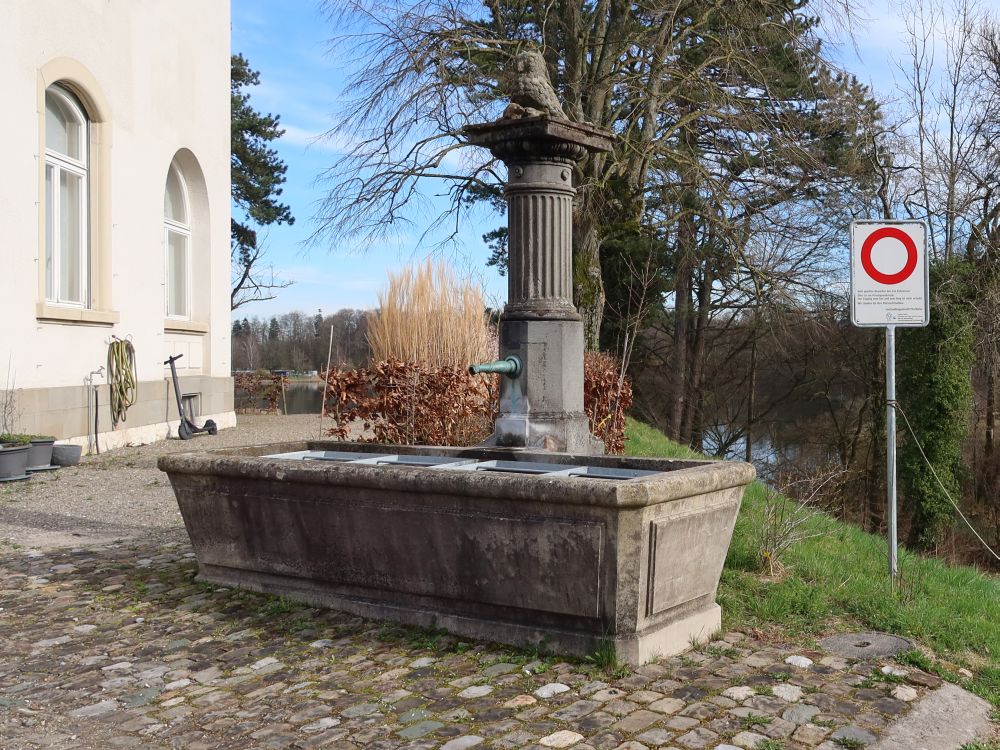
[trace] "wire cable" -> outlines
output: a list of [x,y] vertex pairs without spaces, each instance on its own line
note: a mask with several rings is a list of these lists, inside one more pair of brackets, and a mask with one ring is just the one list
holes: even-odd
[[131,339],[120,339],[113,336],[108,349],[108,380],[110,396],[110,406],[113,429],[121,422],[125,422],[128,408],[135,403],[137,384],[135,366],[135,351]]
[[904,411],[897,401],[887,401],[887,404],[893,407],[902,416],[908,430],[921,455],[928,466],[945,496],[961,518],[979,541],[992,556],[1000,561],[1000,556],[990,546],[976,530],[952,498],[940,479],[933,465],[929,460],[908,419]]

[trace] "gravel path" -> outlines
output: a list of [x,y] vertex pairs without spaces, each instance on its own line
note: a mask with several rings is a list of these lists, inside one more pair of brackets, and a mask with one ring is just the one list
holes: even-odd
[[316,416],[239,415],[237,428],[222,431],[215,437],[206,436],[187,441],[169,440],[143,446],[125,448],[84,458],[78,466],[34,475],[31,480],[0,485],[0,550],[25,548],[42,550],[68,546],[77,547],[172,533],[184,527],[168,478],[156,468],[157,457],[168,453],[262,444],[292,440],[317,438],[320,424]]

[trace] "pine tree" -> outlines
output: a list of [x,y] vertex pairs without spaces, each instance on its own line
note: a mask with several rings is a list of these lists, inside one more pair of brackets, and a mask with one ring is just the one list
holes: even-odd
[[276,280],[271,268],[263,263],[264,250],[258,240],[257,229],[273,225],[294,224],[294,219],[289,206],[279,201],[287,167],[270,144],[285,132],[280,127],[280,115],[258,113],[249,103],[250,95],[244,89],[260,84],[259,72],[251,69],[246,58],[238,54],[231,57],[231,167],[232,199],[241,215],[242,221],[231,218],[231,255],[233,267],[233,281],[230,307],[234,309],[249,302],[274,298],[274,289],[283,288],[287,283]]

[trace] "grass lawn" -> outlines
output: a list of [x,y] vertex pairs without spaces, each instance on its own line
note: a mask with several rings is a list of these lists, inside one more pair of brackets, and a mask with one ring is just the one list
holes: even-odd
[[[782,557],[786,573],[774,581],[761,574],[757,556],[760,512],[766,493],[756,482],[746,492],[718,592],[727,628],[756,628],[792,641],[809,642],[822,635],[840,631],[875,630],[906,636],[934,654],[933,660],[917,649],[902,659],[961,684],[1000,707],[1000,578],[899,550],[900,585],[896,590],[887,579],[887,541],[822,514],[807,521],[805,533],[816,535],[790,547]],[[628,421],[626,451],[631,456],[702,457],[644,424]],[[964,681],[956,669],[967,666],[976,676]]]

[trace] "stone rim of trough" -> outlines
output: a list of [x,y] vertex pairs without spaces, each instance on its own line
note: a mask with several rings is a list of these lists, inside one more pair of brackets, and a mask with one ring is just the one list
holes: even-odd
[[[210,475],[220,477],[261,479],[356,488],[397,489],[404,483],[417,494],[467,495],[470,473],[433,470],[423,467],[273,459],[261,458],[270,453],[309,449],[412,454],[458,456],[458,451],[492,454],[516,455],[523,460],[545,460],[554,456],[525,449],[467,448],[448,448],[437,446],[401,446],[385,444],[309,441],[166,455],[158,459],[158,468],[170,474]],[[476,497],[522,501],[536,501],[543,487],[546,502],[624,508],[642,507],[749,484],[757,476],[754,467],[744,462],[630,457],[624,460],[629,467],[658,471],[657,475],[630,479],[578,478],[476,471]],[[558,463],[597,466],[622,463],[618,458],[560,454]]]

